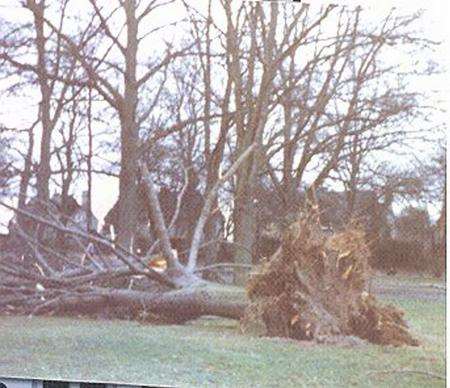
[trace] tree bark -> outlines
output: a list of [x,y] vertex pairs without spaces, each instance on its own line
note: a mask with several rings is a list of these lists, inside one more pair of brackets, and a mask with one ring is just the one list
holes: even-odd
[[[29,130],[28,135],[28,147],[24,162],[24,166],[23,170],[21,174],[19,190],[18,204],[18,208],[22,210],[25,208],[26,202],[27,200],[29,183],[32,176],[33,151],[34,149],[34,137],[33,130],[35,126],[34,124]],[[17,217],[17,222],[19,227],[23,227],[24,220],[22,215],[18,214]]]
[[90,313],[113,310],[126,306],[128,315],[131,309],[132,315],[141,316],[147,312],[174,322],[182,323],[202,316],[209,315],[235,319],[241,319],[248,304],[244,289],[236,287],[204,283],[197,286],[184,288],[180,290],[165,292],[148,292],[125,289],[109,289],[96,288],[89,292],[78,294],[70,294],[61,296],[41,305],[35,309],[34,314],[42,314],[51,312],[62,313],[68,312],[73,313]]
[[46,39],[44,33],[44,19],[45,1],[41,0],[38,4],[33,0],[29,0],[27,4],[33,13],[36,34],[37,62],[37,73],[39,86],[41,94],[40,111],[42,131],[40,147],[40,159],[36,185],[38,198],[41,204],[47,203],[49,199],[49,181],[51,173],[50,165],[51,151],[51,137],[53,129],[53,124],[50,116],[51,104],[51,89],[48,81],[46,67]]
[[127,43],[125,56],[126,66],[124,77],[124,97],[119,108],[119,112],[121,125],[121,166],[119,188],[119,228],[117,243],[126,249],[131,251],[133,238],[137,222],[137,192],[138,170],[138,128],[136,118],[136,112],[138,100],[138,86],[136,73],[137,61],[138,39],[138,21],[136,17],[136,4],[135,0],[127,0],[123,2],[126,15],[127,33]]

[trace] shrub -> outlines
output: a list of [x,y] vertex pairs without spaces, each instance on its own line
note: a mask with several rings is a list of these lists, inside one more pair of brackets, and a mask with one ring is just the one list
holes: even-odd
[[392,239],[385,239],[375,247],[371,264],[375,268],[380,269],[385,271],[389,271],[393,269],[398,270],[414,271],[418,272],[428,270],[430,270],[432,266],[432,261],[428,260],[422,243],[415,241],[407,241]]

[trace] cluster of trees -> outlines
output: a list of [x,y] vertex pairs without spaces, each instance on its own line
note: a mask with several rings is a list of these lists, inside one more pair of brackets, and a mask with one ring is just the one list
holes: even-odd
[[[373,21],[361,7],[314,6],[277,2],[158,0],[84,1],[83,12],[77,10],[79,1],[26,0],[18,3],[20,17],[5,18],[1,24],[0,57],[3,89],[9,96],[26,102],[28,126],[3,125],[1,134],[5,141],[12,141],[15,152],[0,158],[1,184],[17,182],[17,214],[27,217],[26,202],[33,195],[42,208],[35,222],[52,223],[45,213],[54,187],[61,193],[63,206],[76,191],[86,190],[89,215],[92,209],[93,179],[101,174],[118,178],[119,194],[116,210],[117,235],[113,245],[97,234],[90,239],[111,248],[134,274],[145,271],[132,252],[142,210],[139,197],[142,184],[152,218],[152,229],[174,278],[193,279],[198,269],[199,250],[218,235],[210,216],[220,209],[227,217],[226,234],[234,247],[231,261],[242,268],[252,263],[260,224],[258,192],[268,190],[278,212],[291,213],[299,192],[304,192],[306,201],[314,201],[314,192],[328,185],[342,188],[346,194],[346,218],[353,218],[360,191],[375,190],[388,210],[398,195],[416,195],[421,177],[380,162],[384,154],[438,137],[423,126],[431,110],[423,107],[423,96],[410,85],[412,80],[435,71],[428,63],[416,63],[411,67],[392,61],[391,54],[402,50],[406,55],[429,48],[432,43],[413,30],[421,14],[402,15],[393,10],[381,20]],[[182,264],[171,248],[172,223],[164,216],[157,192],[164,186],[177,193],[174,209],[175,219],[183,205],[185,188],[192,185],[202,196],[200,211],[190,225],[191,232],[186,262]],[[172,20],[159,22],[166,15],[180,15]],[[217,258],[212,257],[202,264],[212,264]]]

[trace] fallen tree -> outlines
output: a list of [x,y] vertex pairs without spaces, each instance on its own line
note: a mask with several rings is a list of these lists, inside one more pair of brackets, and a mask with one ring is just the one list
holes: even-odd
[[[1,281],[0,293],[2,297],[0,307],[3,312],[29,314],[85,315],[107,318],[122,318],[143,320],[151,322],[180,323],[206,315],[212,315],[240,320],[243,332],[255,335],[285,337],[301,340],[313,340],[319,342],[336,342],[336,338],[355,336],[371,342],[386,345],[418,345],[418,341],[410,335],[401,311],[392,306],[380,304],[368,291],[367,282],[370,272],[368,265],[369,252],[362,231],[350,230],[329,236],[324,234],[319,224],[308,217],[304,217],[288,228],[278,251],[252,275],[245,290],[238,287],[221,285],[204,281],[199,278],[188,285],[177,286],[175,282],[170,282],[170,274],[153,273],[153,269],[137,270],[125,266],[93,273],[86,268],[85,272],[73,271],[55,277],[23,270],[20,265],[13,267],[4,262],[0,266],[5,277]],[[117,288],[113,281],[124,278],[137,280],[136,284],[128,283],[128,287]]]
[[249,280],[246,293],[240,288],[207,282],[200,277],[196,259],[202,246],[203,228],[220,184],[233,175],[240,164],[253,151],[251,146],[216,183],[207,196],[204,207],[197,222],[187,264],[183,265],[171,248],[169,234],[162,215],[155,189],[145,166],[141,166],[162,256],[167,264],[167,269],[161,273],[148,266],[147,258],[138,257],[104,237],[65,226],[38,215],[14,208],[4,202],[0,204],[44,226],[49,226],[60,232],[102,247],[110,252],[109,258],[114,257],[114,265],[101,257],[101,250],[92,251],[87,247],[80,262],[62,270],[55,269],[47,260],[48,254],[69,263],[69,259],[46,247],[33,236],[22,235],[34,250],[28,258],[3,257],[0,263],[0,311],[17,314],[70,314],[145,320],[155,322],[172,322],[181,323],[207,314],[241,320],[242,332],[268,336],[275,336],[322,342],[335,342],[336,337],[355,336],[371,342],[386,345],[418,345],[418,341],[410,335],[402,312],[392,306],[380,304],[368,290],[367,281],[370,272],[368,262],[370,252],[365,242],[364,234],[357,229],[326,236],[320,225],[319,218],[312,213],[304,215],[286,231],[280,248]]
[[[140,164],[141,178],[145,187],[161,257],[167,265],[167,269],[162,273],[149,266],[149,257],[138,257],[123,247],[103,236],[73,227],[69,228],[51,214],[36,214],[26,210],[17,209],[0,200],[0,205],[14,211],[37,225],[35,229],[48,228],[77,240],[84,251],[81,259],[70,258],[53,249],[40,239],[21,229],[22,244],[30,246],[27,253],[18,256],[10,255],[0,259],[0,311],[18,314],[82,314],[122,318],[145,318],[173,322],[184,322],[207,314],[237,319],[242,316],[247,305],[244,290],[207,282],[198,274],[202,272],[197,266],[199,252],[208,242],[203,241],[204,227],[213,208],[214,200],[221,185],[232,176],[254,149],[253,144],[238,158],[224,175],[218,179],[208,192],[200,216],[195,225],[192,243],[189,252],[187,265],[181,263],[176,252],[172,249],[169,230],[165,224],[155,187],[145,164]],[[106,250],[108,258],[101,257]],[[56,261],[58,266],[52,265]]]
[[197,286],[183,288],[179,290],[161,291],[143,291],[128,289],[122,289],[91,287],[77,292],[62,294],[46,303],[43,303],[33,310],[33,314],[56,314],[63,315],[72,314],[107,317],[114,317],[171,323],[182,323],[206,315],[211,315],[240,320],[247,305],[245,295],[242,289],[206,283]]
[[[50,222],[40,216],[15,209],[25,216],[43,225],[48,225],[59,231],[89,240],[111,250],[108,260],[114,259],[116,264],[106,268],[92,264],[101,262],[95,253],[86,252],[90,258],[83,258],[84,264],[76,263],[75,267],[61,271],[45,271],[38,263],[44,261],[44,268],[51,266],[45,261],[45,254],[39,253],[40,262],[34,256],[18,260],[13,256],[3,256],[0,261],[0,311],[6,313],[39,315],[44,314],[101,316],[99,317],[153,320],[180,323],[206,315],[214,315],[229,318],[238,319],[242,317],[247,304],[245,293],[242,288],[217,284],[205,281],[194,272],[185,272],[184,266],[178,262],[177,256],[172,252],[172,258],[176,264],[175,268],[168,268],[165,272],[161,273],[148,266],[144,260],[117,246],[106,238],[87,234],[83,231],[71,230],[61,225]],[[69,263],[70,258],[60,257]],[[28,261],[36,261],[32,266]],[[36,242],[29,237],[32,244]],[[6,207],[13,208],[3,202]]]

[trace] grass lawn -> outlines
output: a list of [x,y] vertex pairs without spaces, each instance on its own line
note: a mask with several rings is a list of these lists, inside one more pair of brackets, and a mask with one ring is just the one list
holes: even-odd
[[[428,375],[412,374],[398,371],[415,370],[444,376],[445,370],[445,302],[443,297],[435,300],[418,300],[395,295],[383,297],[406,310],[406,316],[414,332],[422,342],[422,346],[397,348],[372,345],[353,347],[314,345],[300,345],[292,341],[279,339],[253,338],[239,334],[237,323],[230,320],[205,318],[183,326],[153,326],[123,321],[100,321],[51,318],[0,317],[0,375],[35,377],[41,379],[55,379],[102,381],[116,382],[121,381],[138,384],[167,384],[179,386],[280,387],[346,387],[350,386],[373,387],[406,387],[445,386],[445,382]],[[405,282],[402,286],[406,287],[411,283]]]

